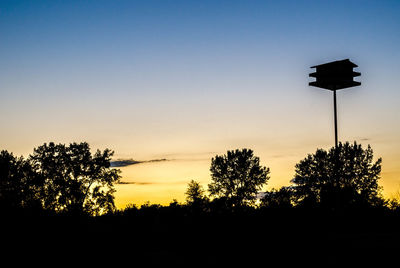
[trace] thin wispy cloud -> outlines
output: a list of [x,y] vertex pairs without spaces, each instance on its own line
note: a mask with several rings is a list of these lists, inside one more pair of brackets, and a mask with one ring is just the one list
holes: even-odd
[[116,184],[125,185],[156,185],[154,184],[162,185],[160,184],[167,185],[174,185],[187,184],[188,182],[188,180],[183,180],[185,181],[163,181],[165,182],[159,181],[122,181],[121,181]]
[[119,159],[111,161],[111,167],[122,167],[140,164],[151,163],[161,162],[168,161],[202,161],[211,159],[217,152],[197,152],[193,153],[172,153],[160,155],[160,158],[153,159],[149,160],[135,160],[130,158],[128,159]]
[[111,162],[111,167],[123,167],[127,166],[140,164],[147,163],[161,162],[170,160],[164,158],[162,159],[156,159],[140,161],[131,159],[120,159],[112,161]]
[[156,183],[150,182],[133,182],[121,181],[119,182],[118,183],[118,184],[127,185],[151,185]]

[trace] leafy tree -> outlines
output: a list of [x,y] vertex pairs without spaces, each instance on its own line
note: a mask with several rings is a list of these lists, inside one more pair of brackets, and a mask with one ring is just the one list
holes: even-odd
[[382,204],[382,199],[380,196],[381,189],[378,185],[381,169],[381,158],[374,162],[373,159],[373,151],[370,146],[364,150],[358,143],[351,144],[346,142],[330,149],[329,152],[319,148],[315,154],[310,154],[303,160],[296,164],[295,175],[292,180],[297,198],[298,204],[305,206],[317,206],[334,208],[345,207],[354,207],[377,206]]
[[233,151],[227,151],[226,155],[219,156],[217,155],[212,159],[210,168],[212,181],[208,186],[209,191],[212,197],[223,198],[229,201],[234,206],[240,206],[254,203],[257,193],[267,182],[269,178],[269,169],[260,165],[259,158],[254,155],[252,150],[248,149],[237,150]]
[[191,205],[194,204],[201,202],[205,199],[205,192],[203,188],[200,184],[200,183],[193,180],[191,180],[188,185],[187,189],[185,193],[186,196],[186,200],[187,204]]
[[38,190],[43,207],[50,210],[94,214],[98,214],[114,210],[115,206],[113,193],[115,192],[113,184],[119,180],[119,170],[115,169],[110,169],[110,162],[113,152],[106,148],[102,153],[99,149],[92,155],[88,143],[84,142],[82,143],[72,143],[68,146],[53,143],[45,144],[35,149],[29,159],[35,172],[40,175],[41,180],[35,182],[35,186]]
[[188,185],[187,189],[185,193],[186,197],[186,203],[193,213],[200,213],[209,208],[208,206],[209,204],[209,200],[207,196],[205,195],[205,191],[199,182],[194,181],[196,180],[191,180]]

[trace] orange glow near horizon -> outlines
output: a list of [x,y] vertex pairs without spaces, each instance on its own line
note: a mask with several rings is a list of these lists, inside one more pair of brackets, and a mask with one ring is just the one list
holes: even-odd
[[[131,204],[139,206],[145,203],[167,205],[175,199],[179,202],[184,202],[187,185],[191,179],[198,181],[206,191],[207,186],[211,181],[209,169],[211,162],[211,158],[216,155],[210,153],[206,154],[202,154],[201,158],[173,159],[167,161],[143,163],[124,167],[120,167],[123,184],[116,185],[115,203],[118,209],[122,209]],[[304,154],[298,149],[291,154],[286,155],[274,153],[262,153],[255,151],[255,155],[260,157],[261,164],[270,168],[270,178],[263,190],[268,190],[290,185],[290,181],[293,177],[295,164],[305,157],[309,153],[314,153],[316,150],[311,150]],[[385,198],[391,198],[398,193],[400,186],[398,179],[399,171],[397,167],[398,160],[393,162],[394,158],[385,160],[385,155],[380,155],[374,150],[375,160],[379,157],[383,158],[381,178],[378,183],[383,187],[383,194]],[[368,145],[363,145],[364,149]],[[224,154],[227,152],[221,152],[220,154]]]

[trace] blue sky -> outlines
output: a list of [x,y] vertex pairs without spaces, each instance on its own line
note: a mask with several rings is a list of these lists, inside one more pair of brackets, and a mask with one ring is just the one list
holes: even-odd
[[[117,157],[143,160],[156,159],[168,155],[183,155],[223,153],[228,149],[251,147],[271,169],[271,184],[288,184],[295,163],[318,147],[328,148],[333,144],[332,97],[329,92],[308,87],[310,66],[330,61],[348,58],[359,65],[362,86],[338,92],[339,139],[371,144],[377,155],[383,157],[385,186],[394,188],[400,186],[400,169],[396,166],[400,157],[399,127],[400,103],[399,85],[400,55],[399,49],[400,37],[400,1],[12,1],[2,0],[0,4],[0,121],[2,128],[0,135],[0,148],[26,155],[44,142],[52,141],[65,143],[84,140],[96,148],[108,147],[115,150]],[[208,162],[193,172],[193,177],[200,168],[208,170]],[[209,178],[199,178],[206,183]]]
[[[171,81],[174,85],[172,90],[176,90],[175,82],[194,82],[195,78],[211,80],[228,79],[239,76],[257,79],[276,77],[292,80],[294,71],[308,65],[333,59],[350,57],[360,64],[365,63],[372,70],[386,68],[389,73],[391,68],[398,67],[399,54],[396,48],[400,38],[397,30],[399,25],[398,11],[400,3],[395,1],[105,1],[2,1],[0,27],[2,39],[0,54],[2,58],[1,69],[6,79],[18,79],[18,74],[27,76],[39,84],[44,80],[56,83],[72,84],[80,79],[106,94],[111,94],[106,84],[124,84],[127,79],[145,80],[154,79]],[[53,88],[44,91],[59,96],[59,92]],[[79,88],[79,93],[97,94],[93,91],[82,92]],[[191,91],[185,87],[186,92]]]

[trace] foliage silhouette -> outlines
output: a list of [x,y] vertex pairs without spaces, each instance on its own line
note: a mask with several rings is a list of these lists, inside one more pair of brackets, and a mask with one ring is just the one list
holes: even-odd
[[188,184],[187,189],[185,193],[186,197],[186,203],[189,208],[195,213],[200,213],[205,211],[209,205],[209,199],[206,195],[204,190],[200,183],[193,180],[191,180]]
[[188,185],[187,189],[185,193],[186,197],[186,202],[189,204],[197,203],[205,198],[205,192],[200,183],[193,180],[191,180]]
[[61,212],[97,214],[108,212],[115,209],[113,192],[115,192],[113,185],[120,179],[119,170],[115,169],[110,169],[110,161],[113,154],[112,150],[106,149],[102,152],[98,150],[92,155],[88,143],[85,142],[81,143],[72,143],[68,146],[53,143],[45,144],[34,149],[34,153],[29,157],[32,167],[36,173],[40,175],[41,181],[34,186],[38,189],[43,208]]
[[351,208],[377,206],[383,206],[383,201],[381,194],[381,187],[377,184],[380,177],[382,159],[373,162],[373,152],[370,146],[365,150],[355,142],[352,144],[346,142],[330,149],[329,152],[319,148],[315,154],[310,154],[296,165],[294,178],[292,179],[293,187],[297,205],[304,206],[331,208]]
[[273,189],[267,192],[265,192],[263,197],[261,198],[261,202],[260,206],[265,208],[282,209],[288,209],[293,208],[293,201],[294,197],[293,196],[294,192],[292,187],[282,187],[279,189]]
[[6,151],[0,151],[0,207],[3,209],[10,209],[31,208],[38,207],[39,203],[36,198],[37,196],[33,186],[32,182],[37,182],[38,178],[37,174],[34,173],[29,162],[22,157],[15,157],[13,154]]
[[254,203],[257,194],[267,182],[269,179],[269,169],[260,165],[259,157],[254,156],[252,149],[246,149],[238,150],[232,151],[227,151],[227,155],[220,156],[216,155],[211,161],[211,165],[210,169],[212,182],[207,186],[211,196],[220,198],[223,197],[234,206],[241,206]]

